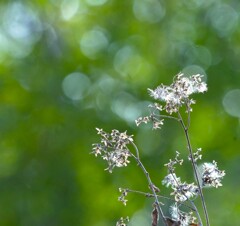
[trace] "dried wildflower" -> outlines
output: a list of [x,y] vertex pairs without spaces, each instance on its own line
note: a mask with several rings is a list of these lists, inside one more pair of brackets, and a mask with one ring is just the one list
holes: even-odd
[[162,122],[164,122],[163,118],[162,120],[154,120],[153,123],[153,129],[160,129],[161,127],[161,125],[165,124]]
[[175,175],[177,174],[173,173],[171,173],[166,176],[165,177],[162,181],[162,184],[166,186],[167,187],[171,186],[173,188],[179,187],[178,186],[181,182],[180,183],[180,178]]
[[129,218],[128,217],[124,218],[122,216],[118,222],[117,220],[116,226],[127,226],[127,222],[129,222]]
[[146,124],[151,121],[153,124],[153,129],[160,129],[161,127],[162,124],[163,126],[164,119],[159,120],[154,114],[150,114],[150,116],[140,117],[136,120],[135,121],[135,122],[138,127],[141,123],[145,123]]
[[102,146],[98,144],[93,144],[93,152],[92,153],[96,156],[97,156],[102,154]]
[[128,195],[128,191],[125,189],[119,188],[119,192],[121,192],[121,196],[118,197],[118,201],[121,201],[126,207],[126,204],[128,200],[127,200],[124,198]]
[[[188,201],[192,205],[191,209],[195,211],[197,218],[202,226],[201,218],[197,208],[195,207],[194,200],[196,196],[200,195],[206,219],[207,226],[209,224],[208,215],[202,191],[202,187],[208,186],[217,187],[222,186],[221,181],[226,172],[218,170],[216,162],[203,164],[199,173],[196,167],[196,162],[202,158],[200,147],[193,153],[190,142],[188,131],[190,124],[190,113],[192,110],[192,105],[196,103],[190,96],[195,93],[202,93],[208,90],[206,83],[202,81],[202,75],[198,74],[187,77],[182,72],[174,78],[172,85],[167,86],[162,84],[154,90],[148,89],[150,95],[155,99],[164,103],[163,105],[156,103],[149,105],[150,113],[148,116],[140,117],[135,121],[137,126],[151,122],[154,129],[159,129],[163,125],[164,119],[174,119],[179,122],[184,130],[187,141],[190,154],[188,157],[192,164],[197,183],[197,187],[194,183],[181,182],[181,178],[176,176],[175,171],[176,164],[182,165],[183,161],[180,157],[180,153],[176,151],[176,156],[165,165],[168,169],[168,175],[162,180],[162,184],[172,189],[171,195],[173,195],[176,203],[170,207],[171,217],[165,217],[161,208],[162,203],[158,201],[159,195],[155,194],[160,191],[152,182],[148,172],[140,159],[138,149],[133,142],[133,138],[125,132],[122,133],[117,130],[113,130],[109,133],[97,128],[97,132],[101,137],[101,141],[97,144],[93,144],[93,149],[92,153],[96,156],[100,156],[109,163],[107,170],[111,173],[115,167],[124,167],[128,165],[131,156],[135,159],[147,178],[151,193],[147,193],[139,191],[135,191],[136,193],[143,194],[147,197],[154,197],[154,202],[152,214],[152,226],[158,226],[160,216],[166,224],[180,226],[197,225],[192,212],[186,213],[179,209],[182,205],[187,206],[182,203]],[[128,192],[135,192],[132,190],[119,188],[121,195],[117,198],[126,206]],[[129,219],[127,218],[121,218],[116,224],[116,226],[125,226]],[[186,123],[179,110],[183,105],[188,115]],[[132,144],[136,152],[136,157],[128,148],[128,144]],[[174,116],[170,115],[174,113],[179,113]],[[161,114],[163,110],[165,113]]]
[[179,209],[178,208],[177,203],[173,204],[175,205],[170,206],[170,208],[169,208],[172,220],[177,221],[181,220],[180,219]]
[[222,186],[221,181],[222,179],[225,175],[225,171],[220,171],[217,166],[217,164],[214,160],[213,163],[204,163],[202,166],[202,176],[201,174],[202,182],[202,186],[214,187],[219,188],[217,187]]
[[172,172],[170,173],[174,172],[175,168],[176,163],[177,164],[182,165],[183,161],[184,160],[179,158],[180,154],[178,151],[176,151],[176,155],[174,160],[171,160],[171,158],[167,164],[164,164],[164,166],[167,166],[169,172]]
[[150,120],[150,117],[146,116],[144,117],[139,117],[139,118],[135,120],[136,125],[138,126],[142,123],[143,123],[147,124]]
[[102,130],[97,128],[98,134],[101,135],[101,143],[95,144],[93,146],[93,151],[92,153],[96,156],[101,155],[103,159],[107,161],[108,162],[108,166],[107,170],[111,173],[114,167],[121,167],[128,166],[126,165],[130,162],[127,158],[131,156],[131,154],[127,146],[129,143],[133,142],[133,140],[132,136],[127,135],[126,132],[121,133],[117,130],[113,130],[110,134]]
[[129,155],[130,157],[131,155],[129,151],[130,150],[118,149],[120,150],[116,150],[109,152],[102,156],[104,160],[106,160],[107,161],[109,166],[104,170],[108,170],[111,174],[114,167],[122,167],[127,166],[127,165],[130,161],[128,159]]
[[190,76],[189,78],[183,76],[185,75],[181,73],[175,77],[175,81],[169,86],[166,86],[162,84],[159,86],[154,90],[148,89],[151,96],[155,99],[167,103],[164,107],[167,113],[171,114],[178,111],[180,107],[184,104],[187,104],[189,110],[191,111],[191,109],[190,105],[195,103],[195,101],[191,99],[189,99],[189,96],[194,93],[201,93],[207,91],[207,86],[205,82],[202,82],[202,78],[203,76],[199,74]]
[[198,187],[192,183],[193,184],[187,184],[186,182],[182,183],[179,177],[177,177],[175,173],[171,173],[167,175],[161,183],[167,187],[171,186],[171,187],[173,190],[174,191],[170,194],[175,196],[175,200],[178,202],[183,202],[189,199],[198,195],[199,191]]
[[180,184],[176,187],[172,189],[175,190],[171,194],[175,196],[175,200],[178,202],[183,202],[188,200],[192,198],[193,197],[197,196],[199,194],[199,190],[197,186],[192,183],[190,184],[188,184],[185,182]]
[[176,222],[179,222],[179,225],[183,226],[187,226],[193,224],[195,222],[196,218],[194,217],[192,212],[188,213],[181,211],[178,206],[176,202],[174,205],[170,206],[170,212],[172,220]]
[[[198,148],[196,152],[194,153],[193,154],[193,158],[194,162],[195,162],[200,159],[202,159],[202,155],[200,153],[202,150],[202,148]],[[188,158],[189,161],[193,160],[191,159],[191,155],[189,155]]]
[[158,103],[154,103],[153,105],[151,104],[147,107],[152,108],[153,108],[159,111],[162,111],[163,110],[163,106]]

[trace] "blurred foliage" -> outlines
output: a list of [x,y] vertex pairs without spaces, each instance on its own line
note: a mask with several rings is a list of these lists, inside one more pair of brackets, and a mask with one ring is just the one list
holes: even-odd
[[[151,200],[130,194],[128,204],[125,208],[117,200],[119,187],[126,187],[147,191],[146,180],[138,167],[133,162],[128,168],[116,169],[111,176],[104,171],[105,163],[89,154],[92,143],[99,142],[94,127],[101,127],[108,131],[114,128],[133,134],[142,154],[142,160],[152,175],[152,178],[161,188],[162,194],[169,194],[169,190],[162,188],[161,181],[166,172],[163,166],[169,158],[173,158],[175,150],[185,150],[185,141],[180,127],[174,122],[168,121],[161,131],[153,131],[148,127],[135,128],[134,121],[137,117],[146,113],[146,107],[151,99],[147,93],[147,88],[154,88],[161,83],[170,84],[174,75],[181,71],[187,74],[200,73],[206,75],[209,90],[206,94],[196,96],[197,102],[192,113],[192,126],[190,130],[193,146],[203,148],[203,154],[206,161],[217,160],[220,169],[225,169],[227,174],[221,189],[205,191],[210,218],[212,225],[238,225],[240,209],[239,151],[240,143],[240,32],[240,2],[236,0],[183,0],[177,1],[165,0],[70,0],[10,1],[5,0],[0,3],[0,131],[0,225],[11,226],[58,226],[81,225],[106,226],[114,225],[121,216],[129,216],[132,220],[130,225],[150,225]],[[193,176],[187,167],[179,170],[181,177],[189,181]]]

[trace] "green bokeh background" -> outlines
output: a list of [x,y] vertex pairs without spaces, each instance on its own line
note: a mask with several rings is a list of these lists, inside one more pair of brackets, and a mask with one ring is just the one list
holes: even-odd
[[[126,187],[144,191],[148,191],[146,180],[140,170],[133,161],[127,168],[118,168],[111,174],[105,171],[106,163],[90,154],[92,144],[100,141],[94,127],[102,128],[107,131],[115,128],[133,134],[141,153],[143,163],[149,171],[155,184],[160,186],[162,194],[169,194],[170,190],[161,187],[161,181],[167,172],[163,165],[173,156],[176,150],[183,152],[183,157],[186,158],[186,144],[180,127],[175,122],[167,121],[161,131],[153,131],[147,126],[136,128],[134,119],[147,113],[147,105],[153,100],[148,96],[147,88],[154,88],[161,83],[170,84],[174,75],[181,71],[187,74],[204,74],[209,88],[207,93],[194,96],[198,103],[194,107],[191,120],[191,139],[194,148],[202,147],[204,161],[217,160],[220,169],[226,169],[226,176],[223,181],[224,186],[218,189],[207,189],[205,193],[211,224],[215,226],[238,225],[240,210],[239,150],[240,146],[240,52],[240,2],[236,0],[96,0],[56,0],[18,1],[1,1],[0,6],[0,182],[0,225],[9,226],[73,226],[77,225],[106,226],[114,225],[121,216],[129,216],[131,220],[130,225],[146,226],[151,224],[150,215],[153,201],[130,193],[128,204],[125,208],[117,199],[119,187]],[[191,181],[193,176],[188,164],[177,171],[183,180]]]

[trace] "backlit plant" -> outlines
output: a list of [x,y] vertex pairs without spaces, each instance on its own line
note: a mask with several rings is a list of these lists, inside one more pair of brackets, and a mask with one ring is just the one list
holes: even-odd
[[[200,197],[202,205],[206,226],[210,226],[210,223],[206,204],[202,190],[206,187],[213,187],[217,188],[222,186],[221,181],[225,174],[225,172],[218,169],[216,161],[201,163],[202,157],[202,149],[200,148],[193,150],[189,136],[190,118],[192,110],[192,105],[196,103],[190,96],[195,93],[203,93],[207,91],[207,85],[202,79],[203,76],[198,74],[187,77],[181,72],[174,79],[172,84],[168,86],[162,84],[155,89],[148,89],[150,96],[156,100],[156,103],[149,105],[150,115],[140,117],[135,121],[137,126],[143,123],[152,123],[152,129],[161,129],[165,119],[174,120],[180,124],[183,130],[186,140],[188,154],[182,158],[180,152],[176,151],[176,156],[164,165],[167,169],[167,174],[162,180],[162,185],[170,188],[173,202],[169,209],[170,217],[163,210],[164,200],[170,198],[159,195],[160,190],[152,181],[148,172],[140,158],[139,150],[133,139],[133,135],[129,135],[125,132],[120,132],[115,129],[108,133],[101,129],[97,129],[97,133],[101,136],[101,142],[93,145],[93,154],[107,161],[108,167],[106,168],[111,174],[115,167],[126,167],[130,163],[130,159],[133,158],[144,173],[146,177],[150,192],[137,191],[126,188],[119,188],[121,194],[118,199],[126,205],[127,201],[126,196],[132,192],[140,194],[153,199],[152,226],[162,225],[171,226],[185,226],[192,225],[203,226],[203,222],[199,212],[199,208],[196,207],[195,202],[196,198]],[[184,159],[190,162],[193,170],[195,180],[191,184],[181,180],[176,171],[176,166],[183,165]],[[122,226],[127,225],[129,218],[121,218],[116,224],[116,226]],[[182,116],[183,108],[187,114],[186,121]],[[134,152],[130,151],[129,146],[134,148]]]

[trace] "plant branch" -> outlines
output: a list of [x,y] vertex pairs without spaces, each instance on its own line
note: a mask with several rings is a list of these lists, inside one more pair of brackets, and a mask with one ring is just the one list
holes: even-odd
[[187,142],[188,149],[190,154],[190,158],[194,172],[194,173],[197,183],[198,189],[199,187],[200,196],[203,208],[205,217],[206,219],[206,225],[209,226],[210,226],[210,224],[207,209],[205,201],[199,179],[198,175],[197,170],[196,162],[194,160],[192,148],[188,131],[188,127],[185,126],[184,122],[180,113],[179,111],[178,114],[182,128],[183,128],[184,132]]
[[[188,201],[189,201],[193,207],[194,208],[190,208],[193,209],[195,211],[199,222],[200,226],[202,226],[202,221],[200,215],[196,206],[193,201],[194,200],[189,199],[181,189],[182,196],[183,195],[187,200]],[[175,176],[174,175],[172,169],[170,172],[174,179],[176,184],[178,185],[179,188],[180,186]]]
[[[148,172],[142,163],[139,157],[136,157],[133,153],[132,155],[136,161],[138,165],[139,167],[140,165],[140,167],[144,173],[146,177],[151,191],[152,191],[155,201],[155,203],[157,207],[157,209],[162,219],[162,220],[166,226],[168,225],[166,219],[166,218],[163,213],[162,209],[160,205],[160,203],[158,199],[158,197],[155,191],[154,185],[151,180],[150,176]],[[137,147],[132,141],[131,143],[133,144],[133,148],[134,147],[137,154],[137,156],[139,156],[139,152]]]
[[181,121],[179,119],[173,116],[166,115],[158,114],[153,113],[154,116],[157,116],[161,118],[173,119],[179,121]]
[[[146,197],[153,197],[155,196],[151,193],[144,192],[130,189],[126,188],[123,189],[127,191],[126,192],[136,193],[137,194],[144,195]],[[192,211],[196,211],[196,207],[195,206],[193,202],[193,204],[194,208],[188,205],[181,202],[180,203],[181,205],[186,207],[192,210]],[[156,196],[159,198],[161,198],[173,201],[174,203],[175,201],[175,200],[166,196],[158,195]],[[189,201],[191,201],[190,199]]]

